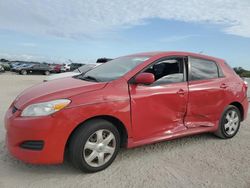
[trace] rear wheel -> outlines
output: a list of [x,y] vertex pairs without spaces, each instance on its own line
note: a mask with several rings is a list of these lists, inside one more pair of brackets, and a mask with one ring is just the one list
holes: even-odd
[[239,129],[241,120],[241,115],[239,110],[237,107],[230,105],[224,110],[224,111],[221,118],[218,129],[217,130],[215,133],[218,137],[226,139],[226,138],[230,138],[234,137],[237,133]]
[[21,73],[23,75],[27,75],[27,71],[25,70],[21,70],[20,74]]
[[70,142],[69,147],[69,151],[70,159],[74,166],[80,169],[85,172],[95,172],[100,171],[108,167],[112,163],[116,156],[118,152],[120,144],[120,139],[119,132],[113,124],[108,121],[104,120],[93,120],[86,123],[75,132]]

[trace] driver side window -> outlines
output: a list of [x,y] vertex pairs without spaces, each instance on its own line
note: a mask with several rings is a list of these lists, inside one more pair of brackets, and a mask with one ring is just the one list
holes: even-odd
[[165,59],[155,63],[145,70],[144,72],[150,73],[154,74],[155,78],[155,82],[150,86],[158,85],[174,83],[183,82],[184,80],[184,62],[183,64],[184,59],[182,58],[168,58],[170,59]]
[[39,67],[39,65],[35,65],[31,68],[34,69],[38,69]]

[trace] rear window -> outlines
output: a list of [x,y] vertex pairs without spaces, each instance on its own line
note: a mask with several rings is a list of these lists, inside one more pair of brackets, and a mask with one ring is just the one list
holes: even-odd
[[207,60],[190,57],[189,59],[191,66],[191,71],[190,80],[203,80],[217,78],[219,77],[218,72],[218,68],[215,62]]

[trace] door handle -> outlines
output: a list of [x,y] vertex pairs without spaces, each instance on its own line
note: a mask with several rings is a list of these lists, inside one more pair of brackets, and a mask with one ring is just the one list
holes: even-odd
[[225,89],[228,87],[225,83],[224,83],[220,85],[220,88]]
[[179,89],[177,92],[177,94],[182,95],[186,94],[184,93],[186,92],[182,89]]

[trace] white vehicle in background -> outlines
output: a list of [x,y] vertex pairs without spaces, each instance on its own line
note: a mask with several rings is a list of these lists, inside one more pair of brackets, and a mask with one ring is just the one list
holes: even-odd
[[63,64],[63,66],[61,66],[61,72],[65,72],[70,71],[70,64]]
[[91,64],[86,64],[82,66],[71,72],[67,72],[51,75],[47,77],[44,81],[45,82],[57,79],[68,77],[76,76],[82,74],[83,74],[96,67],[102,64],[103,63],[93,63]]

